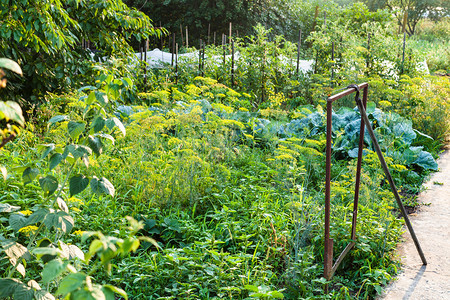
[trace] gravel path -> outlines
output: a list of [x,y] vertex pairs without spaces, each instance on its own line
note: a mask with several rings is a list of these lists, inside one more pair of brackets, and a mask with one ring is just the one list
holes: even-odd
[[441,156],[438,161],[440,172],[434,173],[424,187],[428,189],[419,195],[419,203],[425,203],[416,214],[409,215],[413,227],[428,263],[426,266],[422,265],[420,257],[408,232],[404,234],[405,242],[400,245],[398,250],[403,266],[403,270],[399,275],[397,280],[387,287],[379,299],[391,300],[411,300],[415,299],[444,300],[450,300],[450,150],[446,150]]

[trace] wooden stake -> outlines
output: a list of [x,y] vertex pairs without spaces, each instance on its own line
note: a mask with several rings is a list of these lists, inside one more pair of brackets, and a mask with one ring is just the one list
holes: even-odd
[[231,44],[232,38],[232,24],[230,21],[229,26],[229,44]]
[[210,42],[210,29],[211,27],[209,22],[208,27],[208,36],[207,43],[209,46]]
[[186,48],[190,47],[189,46],[188,39],[188,26],[186,26]]
[[406,26],[408,15],[408,11],[406,10],[404,14],[402,26],[402,32],[404,33],[406,30]]
[[174,32],[173,34],[172,41],[172,50],[171,65],[172,67],[174,64],[174,60],[175,44],[175,40],[176,36]]
[[176,85],[178,82],[178,43],[176,43],[176,49],[175,64],[175,69],[176,81]]
[[301,43],[302,31],[300,28],[299,33],[299,39],[297,53],[297,63],[296,74],[298,77],[299,71],[299,65],[300,55]]
[[183,31],[182,26],[180,23],[181,40],[181,45],[184,45]]
[[231,86],[234,87],[234,40],[233,38],[231,46],[232,48],[232,55],[231,60],[232,58],[231,71]]

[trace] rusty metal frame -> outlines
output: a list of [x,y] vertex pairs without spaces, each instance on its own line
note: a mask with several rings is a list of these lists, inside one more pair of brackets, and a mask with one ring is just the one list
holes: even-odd
[[[355,245],[356,239],[356,227],[359,195],[362,157],[364,144],[365,123],[370,124],[366,111],[368,91],[368,83],[363,83],[359,85],[352,85],[342,92],[328,98],[327,103],[327,121],[326,162],[325,208],[324,252],[324,277],[329,281],[344,258]],[[358,157],[356,174],[351,236],[351,241],[338,257],[333,265],[333,240],[330,236],[330,219],[331,203],[330,199],[331,191],[331,154],[332,132],[332,103],[337,100],[356,92],[355,100],[361,115],[360,135],[358,153]],[[392,191],[396,199],[397,203],[423,263],[423,266],[427,264],[425,257],[410,222],[401,200],[379,146],[371,125],[366,127],[371,138],[372,142]],[[363,96],[362,100],[358,97],[361,89],[363,90]]]

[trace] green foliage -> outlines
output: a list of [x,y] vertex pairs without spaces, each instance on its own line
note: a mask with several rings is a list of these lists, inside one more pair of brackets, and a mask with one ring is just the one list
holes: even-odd
[[[120,288],[107,284],[94,284],[92,275],[100,265],[104,267],[107,273],[111,274],[111,260],[118,255],[126,255],[137,250],[141,240],[154,243],[152,239],[135,237],[143,225],[131,218],[127,218],[130,224],[129,232],[124,239],[105,235],[100,232],[85,232],[82,242],[92,237],[88,250],[85,254],[78,246],[65,243],[63,237],[71,232],[75,224],[74,219],[70,214],[65,190],[68,182],[70,195],[82,193],[90,184],[92,193],[114,197],[114,187],[104,176],[100,179],[89,173],[90,156],[94,153],[98,158],[106,145],[105,140],[114,142],[115,129],[125,136],[125,129],[122,123],[110,113],[120,96],[123,82],[130,83],[128,78],[119,82],[105,75],[99,82],[99,87],[86,87],[79,91],[80,98],[69,115],[56,115],[48,121],[49,133],[57,131],[55,143],[40,145],[42,153],[36,161],[17,170],[23,179],[24,189],[30,185],[32,190],[37,188],[33,183],[37,177],[42,194],[42,202],[34,200],[30,203],[23,203],[28,209],[18,212],[21,207],[1,203],[0,212],[10,214],[9,219],[2,218],[2,222],[8,219],[9,227],[1,225],[8,238],[0,237],[1,250],[9,261],[9,266],[5,264],[5,258],[1,261],[5,271],[5,277],[0,279],[1,298],[26,299],[36,298],[41,299],[56,299],[52,294],[72,299],[115,299],[115,293],[127,299],[127,294]],[[41,267],[40,285],[36,280],[22,281],[27,278],[36,278]],[[15,278],[17,271],[24,279]],[[80,161],[85,165],[84,169],[78,165]],[[85,266],[87,274],[80,270]],[[84,173],[72,174],[74,170]],[[6,181],[11,183],[13,175]],[[88,268],[91,259],[93,264]],[[26,243],[26,247],[21,244]]]
[[78,87],[83,80],[92,72],[92,63],[87,52],[80,47],[83,40],[89,40],[94,48],[100,51],[105,55],[126,56],[133,52],[129,44],[132,38],[139,40],[162,33],[161,29],[155,29],[146,15],[135,10],[130,9],[121,1],[58,1],[12,1],[5,0],[0,2],[2,8],[0,12],[0,56],[10,57],[21,64],[24,74],[24,80],[12,79],[13,83],[8,90],[8,97],[18,101],[22,95],[27,103],[34,102],[37,97],[42,97],[46,91],[61,91],[71,87]]

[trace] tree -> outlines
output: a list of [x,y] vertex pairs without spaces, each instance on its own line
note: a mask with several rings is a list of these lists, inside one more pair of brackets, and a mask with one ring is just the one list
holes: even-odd
[[[429,17],[436,20],[449,15],[450,5],[450,1],[446,0],[384,0],[380,1],[374,0],[366,0],[368,7],[372,10],[383,8],[389,8],[394,14],[399,24],[410,36],[414,34],[416,26],[420,20],[426,17]],[[406,16],[406,22],[404,21]]]
[[151,21],[145,14],[129,8],[120,0],[24,0],[18,1],[0,0],[0,57],[8,57],[18,62],[22,67],[24,75],[24,80],[12,77],[6,90],[10,99],[17,95],[25,98],[28,103],[35,101],[47,91],[59,91],[78,85],[73,79],[78,75],[87,74],[92,64],[89,60],[89,55],[82,47],[82,40],[89,40],[94,48],[103,52],[103,55],[125,55],[130,53],[132,49],[129,43],[132,38],[140,40],[162,32],[153,27]]

